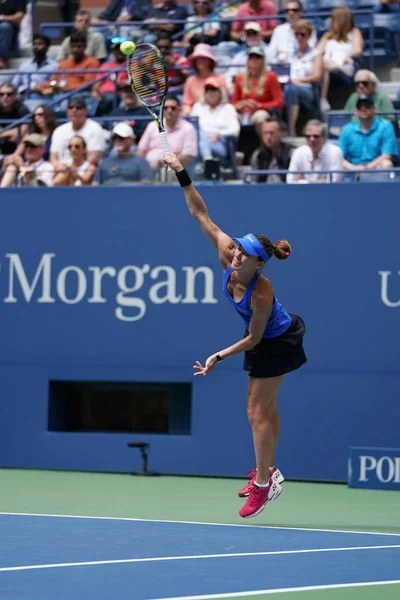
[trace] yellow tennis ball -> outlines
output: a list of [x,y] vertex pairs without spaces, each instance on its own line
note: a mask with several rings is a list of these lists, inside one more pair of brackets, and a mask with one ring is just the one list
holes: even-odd
[[120,45],[120,49],[123,54],[127,55],[131,55],[135,51],[136,45],[134,42],[130,41],[125,41]]

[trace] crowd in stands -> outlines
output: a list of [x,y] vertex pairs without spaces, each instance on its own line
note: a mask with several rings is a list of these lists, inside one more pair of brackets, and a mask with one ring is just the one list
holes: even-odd
[[[346,5],[334,8],[322,31],[316,19],[308,18],[300,0],[287,0],[281,14],[272,0],[251,0],[234,4],[208,0],[194,0],[190,3],[167,0],[155,5],[149,0],[113,0],[97,18],[76,3],[68,3],[73,26],[62,41],[55,58],[49,36],[36,32],[32,38],[32,54],[7,81],[2,74],[0,86],[0,131],[1,187],[20,185],[60,186],[127,185],[161,180],[163,171],[162,150],[157,126],[131,89],[127,74],[127,58],[119,48],[126,39],[155,44],[165,59],[169,80],[169,93],[165,103],[164,122],[170,148],[193,175],[205,172],[197,167],[210,160],[223,169],[230,167],[242,140],[248,152],[249,169],[273,172],[252,174],[252,183],[317,183],[342,181],[344,171],[393,169],[399,165],[398,125],[393,101],[379,90],[379,80],[374,72],[363,67],[364,34],[357,26],[352,12]],[[0,69],[5,69],[17,39],[18,28],[26,9],[25,0],[4,0],[0,5]],[[330,140],[328,122],[332,94],[340,89],[342,104],[334,106],[350,113],[336,140]],[[400,0],[381,0],[376,12],[400,12]],[[11,124],[30,114],[33,107],[32,117],[21,124]],[[304,136],[305,143],[293,140],[298,136]]]

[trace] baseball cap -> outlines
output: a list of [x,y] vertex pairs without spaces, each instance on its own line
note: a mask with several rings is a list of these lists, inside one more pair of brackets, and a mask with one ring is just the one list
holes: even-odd
[[262,29],[260,24],[257,22],[249,22],[244,26],[244,30],[247,31],[251,30],[252,31],[261,32]]
[[363,95],[359,97],[356,104],[356,108],[360,108],[362,106],[366,106],[370,107],[374,106],[374,103],[372,98],[368,96],[364,95]]
[[113,37],[110,42],[111,48],[119,47],[123,42],[128,41],[129,41],[128,38],[124,37]]
[[135,136],[134,132],[132,128],[129,124],[124,122],[121,122],[114,126],[114,127],[112,131],[112,134],[118,136],[122,138],[135,138]]
[[259,46],[256,46],[248,48],[247,56],[256,55],[265,58],[265,54],[263,48]]
[[221,82],[219,78],[215,76],[211,76],[207,78],[204,83],[204,88],[210,87],[212,88],[219,89],[221,86]]
[[244,249],[246,253],[252,256],[257,256],[261,258],[266,262],[271,258],[267,253],[264,247],[254,234],[250,233],[241,238],[233,238],[233,242],[234,241]]
[[25,138],[24,142],[36,147],[40,147],[45,145],[45,138],[43,135],[36,133],[32,133]]
[[86,101],[84,97],[82,96],[74,96],[69,99],[68,104],[68,108],[74,107],[81,108],[87,108]]

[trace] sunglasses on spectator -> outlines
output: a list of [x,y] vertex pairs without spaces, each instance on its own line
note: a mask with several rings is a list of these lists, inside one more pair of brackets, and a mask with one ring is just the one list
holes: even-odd
[[74,105],[70,105],[69,104],[68,109],[74,109],[74,108],[78,110],[82,109],[86,108],[85,107],[78,105],[76,105],[72,104]]
[[35,112],[33,116],[35,117],[40,116],[44,116],[44,113],[42,112]]
[[0,96],[4,96],[11,97],[14,95],[15,95],[16,92],[0,92]]
[[178,110],[178,106],[175,106],[168,105],[164,106],[164,111],[167,110],[175,111]]
[[127,139],[127,138],[120,136],[116,134],[115,133],[112,137],[112,141],[119,140],[117,141],[122,141],[126,139]]
[[285,11],[285,13],[293,12],[294,13],[300,12],[300,8],[286,8]]
[[38,146],[36,146],[28,142],[25,142],[25,149],[29,148],[33,149],[31,148],[38,148]]
[[307,37],[307,33],[303,32],[295,32],[295,37]]
[[72,144],[68,145],[68,147],[69,150],[74,149],[82,149],[83,147],[83,145],[79,144]]
[[319,134],[307,134],[304,136],[308,139],[314,138],[315,139],[320,139],[322,136]]
[[209,3],[209,1],[207,0],[194,0],[193,4],[208,5]]
[[360,85],[367,86],[370,82],[371,81],[359,80],[361,81],[356,81],[356,86]]
[[171,46],[169,45],[160,45],[162,44],[158,45],[158,49],[162,51],[162,50],[166,50],[167,51],[171,49]]

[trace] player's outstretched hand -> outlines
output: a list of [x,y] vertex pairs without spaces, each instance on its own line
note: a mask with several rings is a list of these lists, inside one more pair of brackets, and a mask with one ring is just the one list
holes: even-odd
[[183,171],[184,167],[183,166],[176,155],[177,154],[171,153],[163,158],[163,160],[165,168],[171,167],[175,172]]
[[215,355],[213,355],[207,358],[204,368],[202,365],[199,361],[196,361],[196,364],[192,366],[194,367],[193,368],[198,371],[194,373],[195,376],[200,375],[206,375],[212,371],[217,362],[217,359]]

